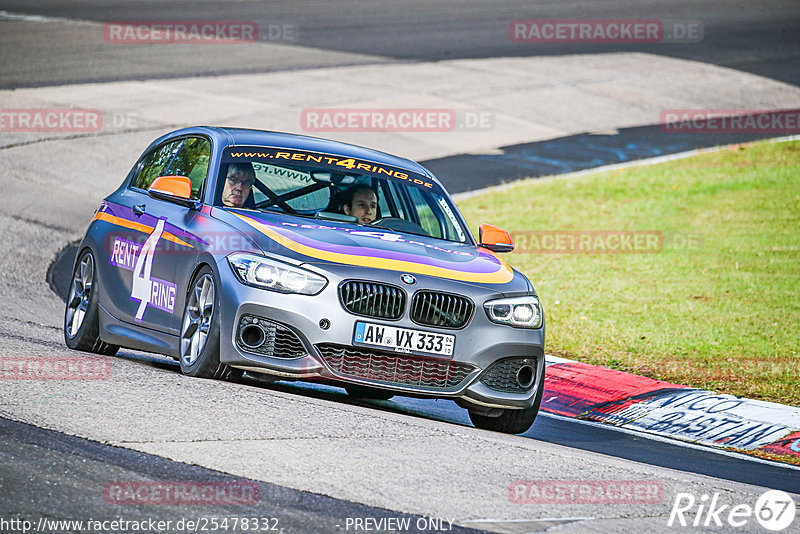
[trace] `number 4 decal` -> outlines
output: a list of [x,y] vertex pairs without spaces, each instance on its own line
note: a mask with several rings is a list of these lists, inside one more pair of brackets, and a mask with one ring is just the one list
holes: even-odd
[[353,158],[349,158],[337,162],[336,165],[338,166],[342,166],[348,169],[353,169],[356,165],[355,161]]
[[145,310],[150,301],[153,283],[151,279],[151,275],[153,259],[157,244],[163,232],[165,223],[164,219],[160,219],[155,228],[146,241],[136,261],[133,274],[131,300],[139,300],[140,303],[135,316],[136,322],[141,322]]

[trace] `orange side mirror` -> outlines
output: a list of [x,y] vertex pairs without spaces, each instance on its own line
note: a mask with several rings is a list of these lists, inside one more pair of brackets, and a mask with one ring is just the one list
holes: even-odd
[[160,176],[154,180],[148,189],[149,192],[175,197],[188,200],[191,196],[191,189],[192,185],[190,179],[185,176]]
[[509,232],[496,226],[484,223],[479,226],[479,239],[480,245],[492,251],[500,253],[509,252],[513,251],[514,245]]

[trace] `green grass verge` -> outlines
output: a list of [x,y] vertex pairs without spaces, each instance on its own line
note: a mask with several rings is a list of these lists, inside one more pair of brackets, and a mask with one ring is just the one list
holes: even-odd
[[751,144],[651,166],[636,167],[564,179],[530,181],[460,201],[459,205],[477,236],[477,223],[488,222],[505,228],[521,239],[525,231],[659,231],[663,237],[663,249],[656,253],[589,253],[547,254],[516,251],[503,257],[530,277],[545,306],[548,352],[599,365],[715,391],[800,406],[800,142]]

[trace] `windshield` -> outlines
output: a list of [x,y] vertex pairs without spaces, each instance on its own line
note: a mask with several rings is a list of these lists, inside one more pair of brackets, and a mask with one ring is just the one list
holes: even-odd
[[265,211],[275,211],[300,216],[368,226],[463,243],[470,240],[455,208],[438,185],[423,175],[399,168],[338,156],[292,150],[257,147],[232,147],[225,150],[220,168],[214,205]]

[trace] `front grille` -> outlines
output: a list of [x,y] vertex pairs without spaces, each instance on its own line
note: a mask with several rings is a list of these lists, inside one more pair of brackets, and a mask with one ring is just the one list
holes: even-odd
[[[303,344],[295,333],[285,326],[262,317],[243,315],[239,322],[236,339],[237,345],[242,350],[271,357],[286,358],[297,358],[308,354]],[[254,336],[243,336],[246,327],[252,327],[246,332]],[[253,326],[260,331],[261,335],[257,337],[257,330],[252,330]]]
[[524,365],[530,365],[533,369],[535,374],[537,367],[537,362],[536,358],[507,359],[495,363],[481,376],[480,381],[488,387],[496,391],[514,393],[523,393],[529,391],[535,384],[535,378],[531,385],[524,388],[520,386],[517,380],[517,371]]
[[391,285],[362,281],[348,281],[340,286],[339,291],[341,303],[350,312],[357,315],[387,319],[397,319],[401,317],[405,309],[406,294],[401,288]]
[[357,378],[383,383],[432,389],[455,389],[476,369],[472,365],[449,360],[403,355],[353,347],[330,344],[320,344],[316,346],[326,364],[337,374],[343,377]]
[[452,294],[429,291],[419,291],[414,295],[411,306],[411,320],[418,324],[438,327],[453,328],[462,328],[470,319],[474,310],[474,304],[468,298]]

